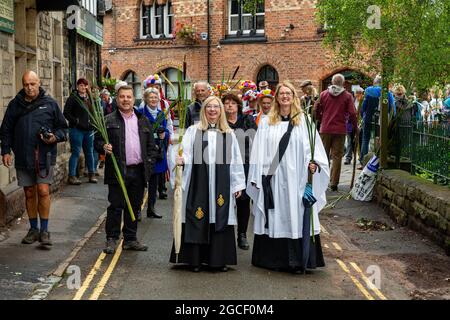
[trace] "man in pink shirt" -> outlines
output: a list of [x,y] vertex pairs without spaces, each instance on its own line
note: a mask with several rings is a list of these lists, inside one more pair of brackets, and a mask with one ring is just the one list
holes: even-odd
[[108,199],[111,205],[107,208],[106,229],[106,245],[104,252],[108,254],[114,254],[121,233],[120,228],[123,214],[124,225],[122,230],[124,241],[122,246],[124,250],[147,251],[147,246],[137,242],[137,220],[132,221],[120,186],[115,175],[115,171],[110,155],[114,153],[127,189],[133,211],[137,214],[143,201],[144,189],[149,178],[158,153],[155,145],[150,123],[147,118],[134,110],[134,100],[133,88],[129,86],[122,86],[117,93],[117,101],[118,109],[106,117],[106,126],[110,143],[106,144],[99,133],[95,138],[95,148],[100,153],[106,153],[104,181],[108,186],[109,190]]
[[346,126],[346,115],[349,115],[349,120],[352,124],[353,128],[357,128],[357,118],[352,95],[344,89],[345,77],[341,74],[335,74],[332,79],[332,85],[326,90],[322,92],[319,99],[315,104],[315,112],[317,119],[321,122],[320,133],[328,158],[332,160],[330,188],[333,191],[337,191],[340,177],[341,165],[344,149],[345,138],[347,133]]

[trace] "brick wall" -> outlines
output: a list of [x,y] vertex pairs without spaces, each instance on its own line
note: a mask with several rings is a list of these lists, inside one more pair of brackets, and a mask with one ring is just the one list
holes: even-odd
[[[322,80],[334,73],[348,67],[361,71],[364,64],[360,62],[344,64],[335,62],[331,53],[326,51],[322,46],[321,36],[317,32],[318,26],[314,20],[314,0],[266,0],[265,9],[265,34],[267,42],[250,44],[246,43],[226,44],[221,41],[227,36],[228,24],[228,0],[211,0],[211,83],[221,80],[223,67],[226,73],[231,73],[239,64],[240,70],[236,78],[256,80],[260,67],[269,64],[278,71],[280,80],[292,80],[296,86],[305,79],[311,79],[318,88]],[[102,54],[104,68],[108,67],[113,78],[122,78],[129,69],[136,72],[141,82],[150,74],[158,72],[168,66],[175,67],[180,66],[185,55],[188,63],[188,78],[194,81],[207,79],[207,41],[201,41],[195,45],[185,45],[179,41],[163,40],[158,41],[152,40],[148,41],[139,39],[140,16],[140,0],[114,0],[113,9],[104,18],[105,41]],[[199,32],[207,32],[207,15],[206,0],[173,0],[176,21],[195,25]],[[291,24],[295,28],[285,33],[285,28]]]

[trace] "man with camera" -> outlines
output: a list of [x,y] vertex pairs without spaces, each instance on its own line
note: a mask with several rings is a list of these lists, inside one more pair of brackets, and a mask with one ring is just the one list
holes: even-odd
[[137,241],[137,220],[132,220],[121,189],[116,176],[114,166],[110,156],[113,152],[125,183],[132,208],[134,213],[138,212],[143,200],[145,186],[151,175],[156,156],[156,150],[151,126],[147,118],[134,109],[135,100],[132,86],[121,86],[117,93],[117,102],[118,110],[106,116],[106,127],[109,140],[108,145],[98,132],[95,137],[95,148],[100,153],[106,153],[104,181],[108,186],[109,191],[108,195],[109,207],[107,208],[106,229],[107,242],[103,251],[107,254],[112,254],[116,251],[117,242],[120,238],[122,217],[124,211],[124,225],[122,230],[124,241],[122,246],[123,250],[146,251],[148,247]]
[[[26,207],[30,224],[30,229],[27,235],[22,240],[22,244],[31,244],[38,240],[43,246],[52,246],[48,229],[48,223],[50,208],[50,195],[49,186],[53,181],[53,173],[56,162],[57,150],[56,146],[58,142],[66,141],[67,133],[67,123],[56,101],[46,94],[44,89],[40,87],[40,79],[34,71],[26,71],[22,77],[23,88],[9,104],[0,129],[2,162],[8,169],[12,164],[12,155],[10,151],[14,152],[15,166],[17,175],[18,185],[24,188],[26,199]],[[40,225],[38,229],[38,214],[40,219]]]

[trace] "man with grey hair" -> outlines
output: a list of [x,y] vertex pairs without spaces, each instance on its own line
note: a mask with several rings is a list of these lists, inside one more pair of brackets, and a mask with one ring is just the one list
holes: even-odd
[[188,111],[186,117],[186,129],[200,120],[200,113],[201,107],[203,103],[210,95],[209,84],[204,81],[199,81],[194,84],[195,101],[188,107]]
[[337,191],[340,177],[341,165],[342,159],[344,152],[344,144],[347,131],[346,128],[346,114],[354,129],[357,128],[357,118],[352,95],[344,89],[345,79],[342,74],[335,74],[332,79],[332,85],[326,90],[321,93],[320,98],[315,104],[315,112],[317,119],[321,122],[320,133],[328,158],[332,161],[330,187],[332,191]]

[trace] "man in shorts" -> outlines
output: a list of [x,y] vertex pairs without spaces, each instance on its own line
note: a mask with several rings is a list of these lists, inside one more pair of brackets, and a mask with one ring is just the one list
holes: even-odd
[[[52,244],[48,230],[48,223],[50,208],[50,195],[49,186],[53,180],[53,174],[57,153],[57,143],[67,141],[67,123],[56,101],[45,93],[44,89],[40,87],[40,79],[34,71],[26,71],[22,77],[23,88],[8,105],[0,130],[2,162],[8,168],[12,166],[12,157],[11,150],[14,154],[15,166],[17,174],[18,185],[24,188],[26,199],[26,207],[30,224],[30,229],[22,241],[23,244],[31,244],[38,241],[45,246],[51,246]],[[38,229],[38,215],[40,219],[40,224]]]

